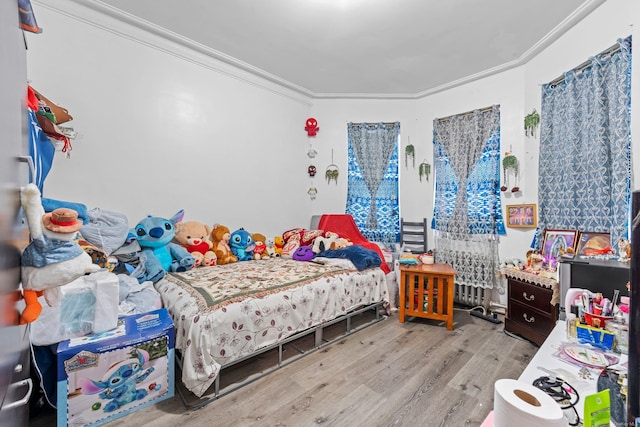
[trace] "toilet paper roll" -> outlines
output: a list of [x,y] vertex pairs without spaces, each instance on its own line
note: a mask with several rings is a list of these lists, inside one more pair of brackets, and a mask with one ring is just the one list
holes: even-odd
[[521,381],[510,379],[501,379],[495,382],[494,395],[494,427],[567,427],[568,423],[559,405],[546,393],[532,385]]

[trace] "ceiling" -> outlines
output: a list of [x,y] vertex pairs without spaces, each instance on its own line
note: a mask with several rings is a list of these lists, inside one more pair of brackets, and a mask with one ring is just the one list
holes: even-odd
[[545,0],[527,1],[501,0],[185,0],[103,0],[93,3],[104,12],[147,28],[205,52],[214,57],[313,97],[421,97],[525,63],[606,0]]

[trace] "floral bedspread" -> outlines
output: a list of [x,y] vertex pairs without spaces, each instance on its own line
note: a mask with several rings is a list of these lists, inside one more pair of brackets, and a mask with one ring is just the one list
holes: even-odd
[[358,307],[381,301],[388,301],[388,292],[384,272],[379,268],[357,271],[330,264],[326,265],[278,258],[266,260],[241,262],[220,266],[196,268],[184,273],[171,273],[155,285],[174,321],[176,332],[176,347],[183,352],[182,380],[186,387],[197,396],[202,396],[214,381],[223,365],[230,363],[298,332],[323,323]]

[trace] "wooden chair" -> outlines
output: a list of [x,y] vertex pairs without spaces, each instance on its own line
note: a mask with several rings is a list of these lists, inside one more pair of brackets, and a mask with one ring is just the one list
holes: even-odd
[[410,221],[406,221],[401,217],[400,236],[400,245],[413,254],[426,253],[428,249],[427,242],[427,219],[425,218],[420,222]]

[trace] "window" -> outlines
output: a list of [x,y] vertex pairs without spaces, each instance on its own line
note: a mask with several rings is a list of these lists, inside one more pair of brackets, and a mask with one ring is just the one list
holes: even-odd
[[397,242],[399,231],[398,170],[398,143],[400,135],[400,123],[348,123],[348,185],[346,209],[346,213],[353,217],[361,232],[368,240],[390,244]]

